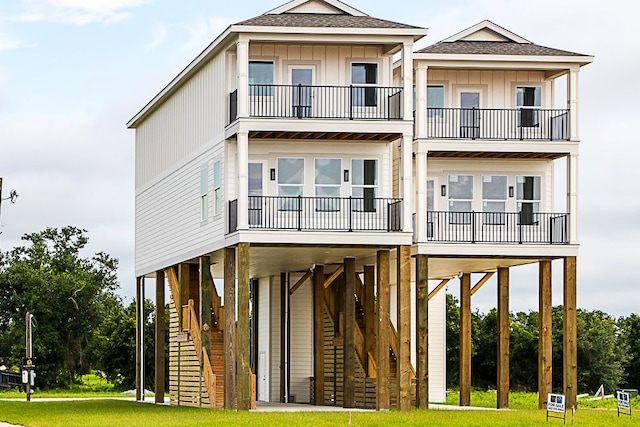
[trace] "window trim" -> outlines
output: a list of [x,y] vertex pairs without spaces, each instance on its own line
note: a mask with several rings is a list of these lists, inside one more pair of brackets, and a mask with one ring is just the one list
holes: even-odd
[[[361,188],[363,193],[362,200],[363,206],[359,207],[357,202],[355,205],[354,212],[376,212],[376,199],[379,198],[380,174],[380,162],[378,158],[364,158],[356,157],[350,159],[350,194],[351,198],[361,199],[359,197],[355,198],[352,191],[356,188]],[[355,184],[354,162],[361,161],[363,162],[363,173],[364,175],[364,161],[374,161],[376,173],[375,178],[375,184]],[[367,195],[366,189],[373,189],[373,197]],[[365,177],[363,176],[363,182],[365,181]],[[368,198],[369,203],[366,202]]]
[[208,165],[205,165],[200,168],[200,221],[205,223],[208,219],[209,204],[208,197],[209,178],[208,175]]
[[[223,203],[222,198],[222,161],[219,159],[213,162],[213,187],[214,209],[214,216],[220,215],[222,212],[222,207]],[[216,168],[218,169],[217,174],[216,173]]]
[[[448,224],[459,225],[472,225],[472,215],[475,196],[475,175],[466,173],[451,173],[447,175],[447,211],[449,212],[448,219]],[[471,177],[471,199],[451,198],[451,176],[462,176]],[[463,211],[451,211],[451,202],[469,202],[471,209],[468,213]]]
[[[376,88],[379,87],[381,79],[381,64],[377,61],[373,61],[364,59],[362,60],[353,60],[349,65],[349,79],[350,83],[353,87],[351,89],[351,106],[361,108],[373,108],[378,106],[379,98]],[[353,81],[353,66],[365,65],[365,81],[366,79],[366,66],[369,65],[375,66],[376,72],[376,83],[357,83]],[[355,97],[352,95],[359,92],[357,91],[364,88],[364,97],[357,96]],[[363,98],[360,103],[357,102],[362,98]]]
[[[514,104],[517,111],[517,128],[538,127],[540,126],[540,114],[539,112],[542,108],[543,103],[542,99],[543,95],[543,89],[542,85],[526,84],[515,84],[515,88],[514,92],[515,96]],[[534,105],[530,106],[526,105],[519,105],[518,100],[518,94],[520,89],[526,89],[529,88],[538,89],[540,93],[539,101],[539,105]],[[535,94],[534,96],[534,103],[535,101]]]
[[[261,58],[262,59],[249,60],[248,63],[247,73],[248,87],[249,97],[274,97],[274,87],[276,83],[276,61],[271,59],[267,59]],[[252,63],[256,63],[271,64],[272,68],[272,79],[271,83],[251,83],[250,71]],[[264,91],[260,91],[257,93],[256,89],[253,85],[259,85],[266,86]]]
[[[329,200],[316,199],[316,204],[315,208],[316,212],[339,212],[341,209],[341,205],[339,200],[342,196],[342,188],[343,172],[342,165],[344,160],[340,157],[314,157],[314,195],[316,198],[321,197],[331,197],[329,196],[318,196],[317,191],[319,187],[337,188],[338,190],[337,203],[333,203]],[[336,160],[339,162],[338,173],[338,184],[319,184],[316,182],[317,176],[317,164],[315,163],[319,160]]]
[[[446,95],[445,84],[441,83],[437,84],[428,84],[426,91],[426,97],[427,119],[442,119],[444,116],[444,110],[446,103]],[[430,107],[428,102],[429,98],[429,88],[442,88],[442,107]],[[440,109],[438,110],[428,110],[431,108]]]
[[[508,175],[496,174],[483,174],[481,176],[481,186],[480,190],[481,194],[482,212],[482,221],[483,225],[500,225],[502,226],[506,224],[506,215],[505,215],[507,207],[508,191],[508,183],[509,179]],[[504,199],[489,199],[485,198],[484,189],[485,177],[504,177]],[[503,203],[503,212],[485,212],[485,203],[488,202],[494,203],[499,202]]]
[[[280,194],[280,189],[284,187],[298,187],[300,191],[299,197],[304,197],[305,185],[306,161],[306,157],[276,157],[276,184],[278,197],[285,197],[288,199],[279,199],[278,208],[279,211],[298,211],[302,210],[302,206],[294,206],[290,199],[297,196],[286,196]],[[281,169],[279,163],[281,159],[289,159],[302,160],[302,167],[301,182],[297,184],[280,184],[280,177]]]

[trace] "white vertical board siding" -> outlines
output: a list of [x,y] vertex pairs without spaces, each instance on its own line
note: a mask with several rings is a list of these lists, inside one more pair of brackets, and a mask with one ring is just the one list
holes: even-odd
[[260,372],[260,366],[258,366],[257,387],[260,391],[260,382],[262,377],[266,375],[266,383],[267,395],[263,401],[270,401],[269,391],[270,389],[270,374],[272,370],[270,366],[270,348],[271,312],[272,308],[270,304],[271,296],[271,289],[269,276],[258,280],[258,338],[257,349],[258,355],[266,353],[266,364],[267,372]]
[[[212,249],[224,235],[224,205],[221,213],[214,216],[213,179],[213,162],[220,159],[224,177],[224,164],[222,144],[218,144],[215,148],[210,149],[197,156],[153,185],[136,194],[136,277],[204,253],[206,248]],[[201,221],[200,198],[200,177],[201,169],[206,166],[208,171],[208,221]],[[224,201],[224,185],[221,196]]]
[[226,123],[228,96],[226,88],[225,65],[225,53],[223,52],[210,61],[162,104],[136,128],[136,188],[143,186],[172,168],[177,163],[188,157],[206,144],[210,144],[222,134]]
[[[444,403],[446,398],[446,291],[444,288],[429,301],[429,307],[428,320],[429,324],[428,339],[428,348],[429,354],[428,358],[429,372],[429,401],[436,403]],[[429,281],[428,287],[430,292],[438,285],[440,281]]]
[[[310,402],[310,377],[313,377],[313,307],[312,280],[308,279],[290,298],[290,317],[291,321],[290,332],[290,345],[291,349],[290,362],[290,394],[295,396],[295,401],[299,403],[305,403]],[[291,275],[291,286],[293,286],[301,276],[299,275]]]
[[269,380],[270,386],[270,402],[280,402],[280,359],[281,333],[280,280],[279,276],[270,276],[270,283],[270,347],[269,356],[270,376]]

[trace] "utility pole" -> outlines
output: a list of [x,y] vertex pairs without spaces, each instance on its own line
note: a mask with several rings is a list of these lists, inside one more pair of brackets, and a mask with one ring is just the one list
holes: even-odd
[[[32,315],[27,311],[25,320],[26,324],[26,353],[25,355],[28,361],[32,358],[32,334],[31,321]],[[32,370],[27,370],[26,395],[26,400],[30,403],[31,389]]]

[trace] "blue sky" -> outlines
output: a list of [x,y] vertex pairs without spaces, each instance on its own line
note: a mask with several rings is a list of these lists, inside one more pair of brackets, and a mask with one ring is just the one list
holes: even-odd
[[[75,225],[89,230],[91,252],[103,250],[120,259],[121,294],[129,299],[133,293],[134,213],[134,131],[125,129],[125,123],[229,24],[253,17],[282,4],[278,1],[127,0],[1,0],[0,5],[0,176],[4,178],[4,195],[13,188],[21,195],[15,205],[3,204],[0,220],[0,250],[7,250],[20,243],[20,235],[52,226]],[[636,125],[640,108],[632,95],[640,83],[635,76],[640,64],[640,39],[629,35],[636,24],[622,1],[577,0],[522,2],[509,0],[405,1],[354,0],[347,3],[373,16],[429,28],[429,34],[416,48],[431,44],[487,18],[538,44],[594,55],[596,62],[582,69],[580,80],[581,155],[580,160],[580,207],[579,306],[589,309],[599,309],[617,316],[640,311],[640,250],[640,191],[632,177],[640,144]],[[512,270],[512,310],[537,309],[537,269],[521,268]],[[474,296],[473,305],[484,312],[495,305],[495,287],[488,284]],[[560,264],[555,265],[554,304],[561,304]]]

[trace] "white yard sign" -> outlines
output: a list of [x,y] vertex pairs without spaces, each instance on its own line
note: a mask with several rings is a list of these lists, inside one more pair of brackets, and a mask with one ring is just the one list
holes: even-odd
[[565,395],[553,394],[549,393],[547,400],[547,412],[565,413]]
[[631,409],[630,404],[630,398],[629,393],[623,392],[619,392],[618,390],[617,395],[617,399],[618,409],[625,409],[629,410]]

